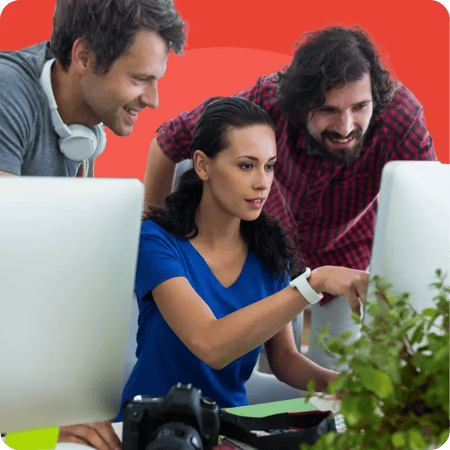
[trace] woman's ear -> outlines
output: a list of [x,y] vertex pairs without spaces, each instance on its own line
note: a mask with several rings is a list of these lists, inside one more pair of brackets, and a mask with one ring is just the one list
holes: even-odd
[[193,166],[196,173],[199,178],[203,181],[207,181],[209,178],[208,170],[209,164],[209,158],[205,153],[200,150],[196,150],[194,153],[192,158],[193,162]]

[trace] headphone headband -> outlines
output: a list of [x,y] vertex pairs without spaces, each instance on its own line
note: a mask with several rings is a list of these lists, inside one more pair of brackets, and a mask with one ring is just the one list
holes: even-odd
[[58,111],[58,107],[54,95],[51,82],[51,68],[55,60],[54,58],[45,62],[40,79],[40,83],[46,95],[50,109],[52,122],[55,131],[59,137],[59,146],[62,153],[67,157],[75,161],[81,161],[99,156],[104,150],[106,143],[106,137],[103,124],[99,124],[91,128],[83,125],[66,125],[63,121]]
[[47,97],[49,104],[51,112],[52,120],[53,125],[56,132],[60,137],[67,137],[71,135],[71,132],[69,128],[62,120],[59,114],[51,83],[51,68],[55,60],[54,58],[47,61],[44,65],[40,80],[41,85]]

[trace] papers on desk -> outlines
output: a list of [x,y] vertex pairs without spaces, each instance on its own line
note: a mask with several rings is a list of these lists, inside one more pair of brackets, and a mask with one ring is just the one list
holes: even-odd
[[[332,411],[335,419],[336,429],[338,433],[344,433],[346,430],[345,421],[343,416],[340,412],[340,401],[335,399],[335,397],[330,395],[326,395],[324,396],[318,396],[310,398],[309,402],[319,410],[322,411]],[[222,437],[219,441],[219,445],[213,448],[213,450],[256,450],[255,448],[247,444],[242,443],[230,438]],[[254,431],[255,434],[261,434],[259,435],[269,434],[262,431]],[[304,406],[308,406],[307,402]],[[305,409],[310,410],[310,407]]]
[[258,450],[253,447],[247,444],[242,443],[228,438],[221,438],[219,441],[219,445],[214,447],[213,446],[213,450]]
[[335,397],[331,395],[326,395],[323,397],[311,397],[309,401],[314,405],[321,411],[326,411],[331,410],[334,416],[336,428],[337,433],[344,433],[346,430],[345,420],[343,415],[340,412],[340,401],[335,399]]
[[340,401],[335,398],[334,396],[330,395],[321,396],[321,397],[316,396],[309,399],[309,401],[321,411],[326,411],[331,410],[335,414],[340,413]]

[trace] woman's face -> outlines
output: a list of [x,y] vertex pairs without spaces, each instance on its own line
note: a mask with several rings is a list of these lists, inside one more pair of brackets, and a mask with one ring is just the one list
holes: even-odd
[[276,140],[274,130],[269,125],[254,125],[241,128],[229,127],[225,136],[228,145],[212,159],[206,157],[205,170],[207,177],[204,181],[203,196],[208,199],[208,208],[217,208],[217,212],[236,217],[242,220],[250,221],[258,218],[269,194],[274,175],[274,165],[276,161]]

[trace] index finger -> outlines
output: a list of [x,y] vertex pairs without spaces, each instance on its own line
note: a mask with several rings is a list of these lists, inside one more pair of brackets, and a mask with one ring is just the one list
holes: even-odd
[[364,303],[366,302],[367,288],[368,287],[369,273],[366,271],[364,271],[360,280],[356,286],[356,293],[361,302]]

